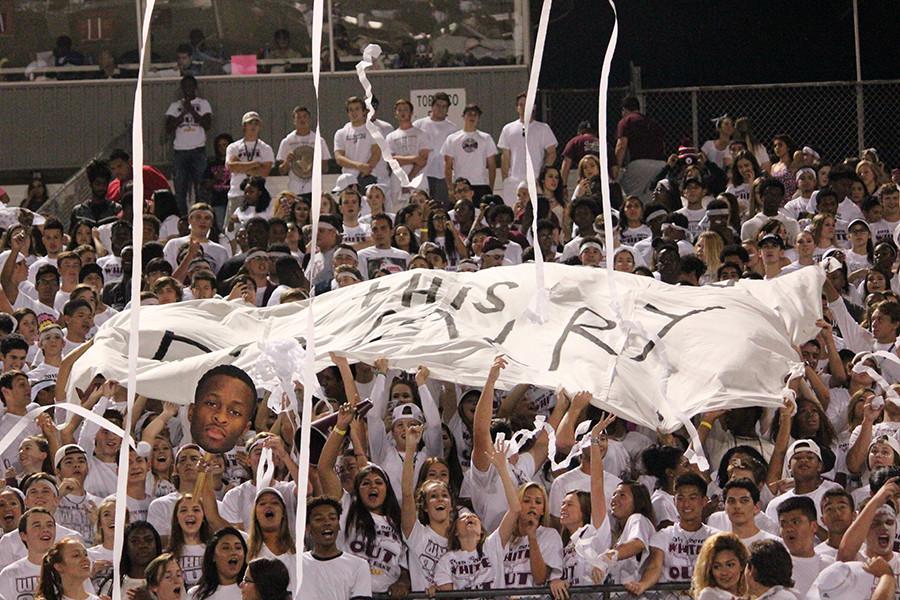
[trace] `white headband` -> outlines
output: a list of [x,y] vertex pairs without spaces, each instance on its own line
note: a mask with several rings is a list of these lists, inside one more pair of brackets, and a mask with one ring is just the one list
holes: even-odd
[[816,173],[812,168],[808,167],[802,167],[796,172],[795,177],[796,181],[799,181],[802,174],[807,173],[811,174],[815,179]]
[[597,250],[602,253],[604,248],[598,243],[593,241],[589,241],[581,244],[580,251],[579,249],[579,254],[583,252],[588,248],[593,248],[597,249]]
[[726,217],[730,215],[730,210],[727,208],[715,208],[713,209],[708,209],[706,213],[707,216],[724,216]]

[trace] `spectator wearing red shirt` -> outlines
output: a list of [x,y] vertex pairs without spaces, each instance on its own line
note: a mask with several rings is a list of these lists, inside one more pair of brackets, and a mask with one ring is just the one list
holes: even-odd
[[[117,149],[112,151],[108,163],[113,178],[110,182],[107,191],[107,199],[117,202],[120,200],[122,186],[133,178],[133,170],[129,155],[125,150]],[[150,200],[154,191],[161,189],[171,190],[167,179],[160,171],[149,165],[143,165],[143,181],[144,185],[143,196],[145,201]]]
[[619,182],[625,195],[637,195],[645,204],[650,198],[650,187],[655,177],[665,165],[665,149],[662,129],[654,120],[640,113],[640,106],[636,97],[628,96],[622,100],[622,117],[617,126],[617,140],[615,150],[615,164],[613,168],[613,175]]
[[595,127],[588,121],[586,120],[579,123],[577,130],[577,134],[567,142],[562,154],[563,160],[561,167],[561,177],[564,190],[568,188],[567,182],[570,171],[573,166],[577,166],[582,158],[586,155],[590,155],[599,156],[599,141]]

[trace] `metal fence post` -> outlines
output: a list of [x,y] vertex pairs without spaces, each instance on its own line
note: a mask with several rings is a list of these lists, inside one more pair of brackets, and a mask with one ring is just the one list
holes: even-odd
[[856,114],[857,136],[857,145],[859,156],[861,156],[864,148],[864,130],[865,122],[864,108],[863,85],[861,82],[856,82]]
[[695,148],[699,148],[699,137],[698,96],[698,92],[695,88],[691,93],[692,128],[692,135],[693,145]]

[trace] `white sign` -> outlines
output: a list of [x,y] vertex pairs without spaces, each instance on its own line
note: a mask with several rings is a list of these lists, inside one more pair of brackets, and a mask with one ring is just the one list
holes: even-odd
[[[546,322],[538,325],[525,314],[535,290],[534,265],[497,267],[471,274],[421,270],[400,273],[333,291],[315,299],[316,369],[330,365],[329,350],[372,364],[378,356],[388,357],[392,367],[413,371],[420,363],[430,368],[435,379],[482,386],[495,355],[507,354],[509,362],[497,385],[507,390],[523,381],[551,389],[590,390],[594,404],[651,429],[676,430],[687,417],[707,410],[754,405],[780,406],[785,375],[800,359],[793,347],[816,336],[824,274],[818,268],[806,268],[771,281],[742,280],[729,287],[674,287],[646,277],[617,273],[619,317],[611,308],[606,270],[548,263],[545,268],[550,301]],[[137,393],[182,404],[190,403],[199,377],[215,365],[229,362],[251,373],[261,354],[260,343],[290,338],[305,340],[305,303],[291,303],[270,308],[248,308],[221,299],[142,307]],[[71,382],[84,390],[96,373],[123,382],[127,376],[129,310],[107,321],[96,334],[94,344],[74,366]]]
[[448,119],[460,127],[462,127],[462,114],[466,104],[466,92],[465,88],[447,88],[445,89],[419,89],[410,91],[410,100],[413,105],[413,120],[429,116],[432,102],[434,94],[441,92],[447,93],[450,99],[450,106],[448,112]]

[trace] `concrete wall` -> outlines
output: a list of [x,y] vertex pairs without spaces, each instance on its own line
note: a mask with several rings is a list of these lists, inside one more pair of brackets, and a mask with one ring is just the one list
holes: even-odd
[[[4,141],[0,157],[0,174],[45,169],[73,169],[82,165],[111,141],[128,129],[132,121],[134,80],[104,80],[55,83],[0,83],[0,140]],[[264,121],[262,138],[276,149],[279,141],[292,127],[290,113],[293,106],[302,103],[315,112],[312,79],[310,74],[201,78],[200,94],[211,102],[215,114],[210,139],[225,131],[240,138],[240,115],[249,110],[258,110]],[[382,104],[379,117],[391,122],[393,101],[401,97],[408,98],[411,89],[465,88],[468,102],[477,102],[484,111],[481,128],[497,137],[503,124],[515,118],[514,96],[527,86],[527,66],[371,72],[370,80]],[[168,105],[180,96],[178,79],[150,79],[145,82],[143,94],[145,159],[150,164],[167,165],[171,156],[171,142],[165,139],[163,115]],[[322,133],[331,149],[334,131],[345,122],[344,101],[348,96],[364,94],[355,73],[322,74],[321,88]]]

